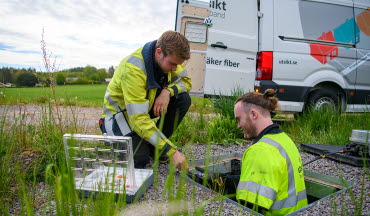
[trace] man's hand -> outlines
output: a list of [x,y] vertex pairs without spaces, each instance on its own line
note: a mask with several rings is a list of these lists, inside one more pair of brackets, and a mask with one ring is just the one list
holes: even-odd
[[168,105],[170,100],[170,91],[167,89],[163,89],[160,94],[155,101],[153,111],[155,116],[159,117],[162,113],[165,114],[166,114]]
[[188,165],[184,156],[178,151],[177,151],[173,154],[172,159],[172,161],[175,166],[176,166],[178,170],[182,170],[182,169],[186,171],[190,170],[189,169]]

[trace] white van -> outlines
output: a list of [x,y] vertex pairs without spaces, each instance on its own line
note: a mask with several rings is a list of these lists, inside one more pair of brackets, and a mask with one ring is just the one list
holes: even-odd
[[[207,68],[203,71],[189,62],[193,69],[189,69],[194,82],[198,82],[193,89],[194,93],[205,96],[221,94],[226,95],[231,95],[235,89],[241,89],[245,92],[252,91],[263,91],[268,88],[276,89],[282,110],[286,111],[301,112],[312,105],[317,108],[329,104],[334,105],[348,112],[359,112],[370,111],[370,0],[212,0],[208,2],[185,0],[178,0],[176,30],[187,34],[188,39],[193,42],[192,51],[204,58],[193,57],[194,61],[204,60]],[[197,13],[208,9],[208,17],[212,20],[213,26],[209,28],[195,27],[187,21],[186,17],[200,20],[205,15]],[[203,40],[190,38],[195,35]],[[184,7],[193,8],[185,11]]]

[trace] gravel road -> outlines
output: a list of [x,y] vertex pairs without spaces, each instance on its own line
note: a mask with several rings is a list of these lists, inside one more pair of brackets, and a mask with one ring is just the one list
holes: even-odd
[[[329,159],[321,159],[304,167],[308,170],[327,175],[338,177],[343,177],[344,180],[355,182],[356,186],[348,192],[344,192],[338,196],[321,201],[314,206],[298,214],[299,215],[354,215],[355,203],[360,201],[361,193],[363,196],[362,211],[362,215],[370,215],[370,188],[369,169],[365,170],[362,168],[339,163]],[[196,206],[203,202],[217,196],[215,194],[205,191],[186,182],[188,200],[180,203],[167,203],[168,198],[164,194],[163,187],[165,184],[168,173],[167,165],[161,164],[158,169],[159,172],[158,187],[151,186],[138,203],[127,205],[129,206],[121,215],[164,215],[173,213],[179,210],[192,214],[194,203],[192,200],[195,192],[196,202]],[[67,122],[71,121],[70,113],[75,113],[78,125],[83,126],[82,131],[87,134],[99,133],[97,122],[102,111],[102,108],[60,107],[61,112],[65,115],[61,120]],[[0,106],[0,113],[6,113],[8,121],[14,121],[15,117],[22,115],[27,116],[28,121],[34,121],[38,119],[43,112],[43,107],[32,105],[16,105],[14,106]],[[34,206],[36,210],[36,215],[56,215],[54,202],[49,206],[47,202],[47,195],[54,189],[44,183],[37,183],[35,190],[36,198]],[[243,211],[239,208],[225,201],[213,201],[211,202],[205,202],[204,215],[213,215],[217,214],[226,215],[249,215],[249,213]],[[243,153],[249,144],[242,146],[232,144],[228,146],[218,145],[211,145],[211,156],[222,155],[234,152]],[[194,159],[201,159],[205,158],[207,146],[200,144],[195,144],[187,148],[186,153],[194,156]],[[20,212],[20,205],[17,201],[10,210],[11,215],[18,215]],[[301,152],[303,163],[307,162],[317,156],[311,154]],[[175,187],[177,187],[179,182],[180,177],[176,174],[175,179]]]
[[5,113],[6,119],[7,121],[12,122],[20,118],[24,118],[23,121],[27,123],[32,123],[32,124],[40,122],[42,117],[49,117],[50,110],[55,119],[61,121],[62,125],[70,125],[76,123],[81,133],[92,134],[99,134],[101,133],[98,125],[98,121],[103,111],[102,107],[84,107],[54,106],[50,108],[46,105],[42,106],[38,105],[28,105],[20,104],[18,105],[0,105],[0,116],[3,117],[3,113]]

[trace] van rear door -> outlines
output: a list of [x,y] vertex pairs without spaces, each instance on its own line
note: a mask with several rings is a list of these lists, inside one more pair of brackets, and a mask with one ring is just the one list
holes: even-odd
[[256,59],[258,48],[258,18],[257,14],[258,10],[257,4],[257,0],[210,0],[209,5],[209,18],[213,20],[213,25],[209,30],[205,80],[204,91],[205,95],[232,95],[234,90],[241,90],[244,92],[253,91],[254,85],[256,66]]
[[208,26],[204,23],[204,19],[208,17],[208,3],[200,1],[178,0],[177,4],[176,27],[176,31],[182,33],[189,40],[191,52],[191,56],[190,60],[186,64],[186,69],[190,78],[192,79],[192,89],[190,92],[191,95],[196,96],[204,96],[204,85],[205,71],[206,67],[205,65],[206,59]]
[[353,111],[366,112],[370,112],[370,1],[366,0],[354,0],[354,10],[357,27],[356,29],[356,36],[357,60],[354,64],[357,71],[356,82],[356,93],[353,100],[353,104],[358,104],[352,106]]

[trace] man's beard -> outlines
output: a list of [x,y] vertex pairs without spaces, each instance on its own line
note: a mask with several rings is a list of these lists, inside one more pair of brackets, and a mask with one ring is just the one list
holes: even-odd
[[244,128],[244,138],[248,139],[252,139],[257,137],[258,133],[257,135],[257,130],[255,126],[256,125],[253,125],[251,120],[249,119],[251,118],[248,118],[247,123],[248,126]]

